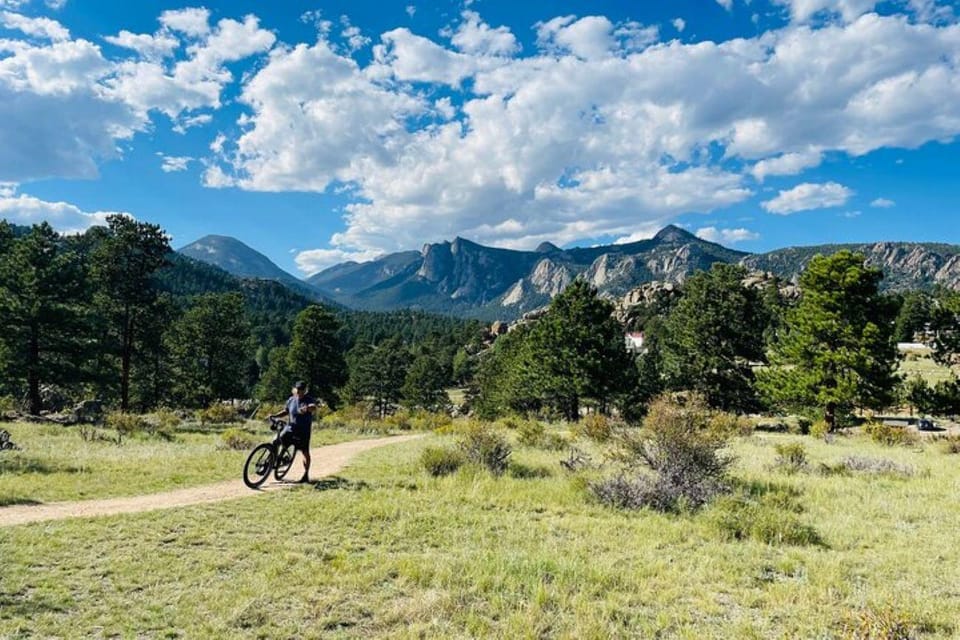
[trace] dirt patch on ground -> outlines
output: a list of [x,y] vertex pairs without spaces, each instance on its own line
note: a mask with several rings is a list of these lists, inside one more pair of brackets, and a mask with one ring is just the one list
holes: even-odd
[[[292,486],[294,483],[269,481],[255,492],[244,485],[238,467],[238,479],[209,485],[138,496],[32,505],[17,505],[0,508],[0,528],[37,522],[69,518],[88,517],[140,512],[209,503],[254,496]],[[372,449],[421,437],[420,434],[353,441],[311,449],[311,475],[314,480],[338,473],[357,455]],[[287,477],[298,478],[302,475],[302,461],[299,454]]]

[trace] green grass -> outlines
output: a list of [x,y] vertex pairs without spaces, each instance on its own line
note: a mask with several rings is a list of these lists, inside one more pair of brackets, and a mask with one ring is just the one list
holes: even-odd
[[[716,531],[712,511],[680,515],[615,511],[590,502],[581,482],[567,475],[557,462],[563,453],[521,448],[514,451],[515,463],[550,470],[548,477],[494,477],[471,466],[444,478],[431,478],[418,465],[424,447],[450,444],[447,438],[429,438],[368,452],[323,491],[306,487],[217,504],[129,516],[54,522],[0,530],[0,637],[419,638],[423,637],[578,638],[641,637],[698,638],[810,638],[843,636],[844,626],[861,619],[902,621],[922,637],[947,638],[960,634],[960,550],[954,542],[959,513],[960,466],[933,446],[917,449],[881,447],[859,437],[838,437],[832,445],[803,437],[762,435],[736,442],[736,476],[746,485],[790,491],[799,505],[796,518],[815,529],[823,544],[767,544],[752,538],[732,540]],[[825,476],[810,471],[788,474],[773,469],[776,443],[804,441],[811,466],[853,455],[887,457],[922,472],[910,478],[861,475]]]
[[[219,449],[222,427],[203,427],[188,423],[176,432],[172,441],[146,437],[125,438],[122,445],[103,441],[83,442],[77,427],[29,424],[2,424],[22,450],[0,452],[0,505],[19,504],[136,495],[238,478],[248,451],[232,451]],[[333,429],[314,429],[311,446],[336,443],[363,437],[353,432]],[[272,435],[262,423],[248,423],[254,440],[268,441]]]
[[929,353],[914,353],[909,355],[900,361],[899,369],[899,373],[908,379],[919,376],[932,386],[941,381],[949,381],[953,379],[955,375],[951,368],[936,362],[930,357]]

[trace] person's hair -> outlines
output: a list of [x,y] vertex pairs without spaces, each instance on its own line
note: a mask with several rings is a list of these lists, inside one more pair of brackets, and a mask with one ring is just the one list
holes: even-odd
[[298,390],[303,391],[307,389],[307,384],[303,381],[296,381],[293,386],[294,388]]

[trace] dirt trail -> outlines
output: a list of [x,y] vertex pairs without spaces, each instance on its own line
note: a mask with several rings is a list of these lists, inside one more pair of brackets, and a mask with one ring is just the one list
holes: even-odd
[[[0,528],[30,523],[69,518],[88,517],[140,512],[209,503],[258,495],[293,485],[289,482],[267,481],[259,491],[254,491],[246,487],[239,478],[214,484],[145,495],[80,501],[0,507]],[[334,474],[342,470],[356,455],[369,450],[390,444],[403,442],[423,436],[411,435],[353,441],[311,449],[311,480]],[[294,467],[288,473],[289,478],[299,478],[302,474],[301,458],[298,454]]]

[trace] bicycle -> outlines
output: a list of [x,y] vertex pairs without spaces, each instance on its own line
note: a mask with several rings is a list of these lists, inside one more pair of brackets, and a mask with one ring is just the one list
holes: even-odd
[[295,446],[287,429],[287,423],[277,418],[269,418],[270,428],[276,435],[271,442],[259,444],[252,450],[247,459],[243,471],[243,481],[250,489],[257,489],[266,481],[272,471],[277,481],[283,479],[290,470],[296,451]]

